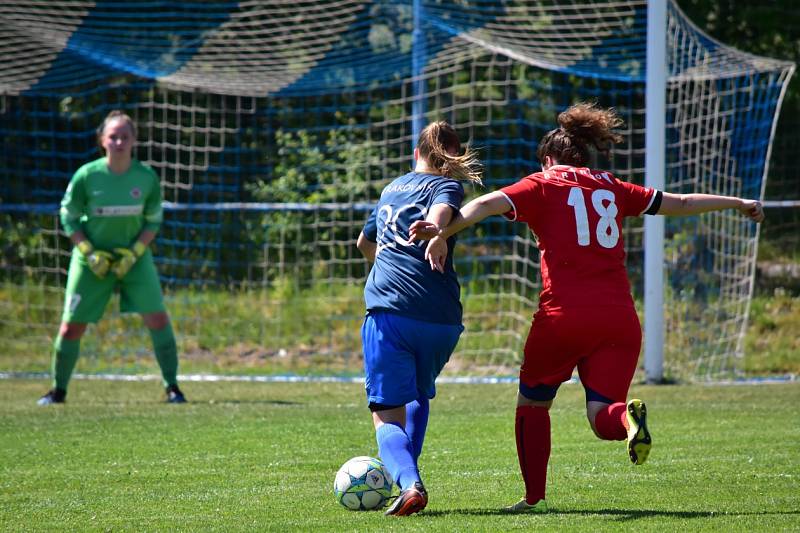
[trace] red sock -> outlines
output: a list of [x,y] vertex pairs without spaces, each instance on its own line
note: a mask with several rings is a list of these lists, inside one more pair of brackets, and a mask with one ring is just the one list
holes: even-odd
[[611,404],[598,412],[595,419],[595,428],[602,439],[609,440],[624,440],[627,436],[628,423],[626,413],[626,403],[617,403]]
[[516,410],[516,442],[520,467],[525,484],[526,496],[526,501],[531,504],[545,498],[547,468],[551,447],[550,416],[547,408],[534,406],[518,406]]

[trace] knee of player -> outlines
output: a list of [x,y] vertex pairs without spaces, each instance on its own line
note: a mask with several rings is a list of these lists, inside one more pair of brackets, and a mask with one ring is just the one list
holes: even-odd
[[66,340],[76,340],[80,339],[86,330],[87,324],[83,323],[75,323],[63,322],[59,329],[59,336]]
[[156,330],[160,330],[166,328],[169,323],[169,317],[166,312],[156,312],[158,313],[153,313],[142,315],[145,324],[149,329]]
[[369,407],[372,415],[374,427],[376,431],[384,424],[394,424],[401,428],[405,426],[406,411],[405,405],[390,405],[373,402],[370,402]]
[[530,386],[520,380],[518,391],[517,400],[517,407],[523,407],[528,406],[544,408],[549,410],[557,393],[559,386],[554,386],[543,384],[539,384]]
[[549,410],[553,404],[553,400],[539,399],[534,399],[527,397],[521,393],[518,393],[517,402],[517,407],[523,407],[527,406],[544,408]]
[[595,422],[597,413],[591,411],[587,409],[586,416],[591,429],[596,436],[601,439],[603,438],[597,430]]

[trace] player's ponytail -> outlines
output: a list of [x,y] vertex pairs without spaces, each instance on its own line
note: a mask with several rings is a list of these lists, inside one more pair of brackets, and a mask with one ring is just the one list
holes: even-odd
[[577,103],[558,115],[559,127],[547,133],[540,142],[537,151],[537,156],[540,163],[544,164],[545,156],[549,156],[562,164],[574,166],[586,166],[590,159],[590,146],[607,156],[612,145],[622,141],[622,136],[613,130],[624,124],[613,108],[605,109],[599,108],[593,103]]
[[106,126],[113,120],[119,119],[124,121],[130,126],[134,139],[137,137],[137,128],[132,118],[127,114],[120,110],[111,110],[103,121],[97,128],[96,133],[97,143],[101,153],[104,154],[104,149],[102,146],[102,139]]
[[417,146],[420,156],[425,159],[427,165],[432,171],[454,179],[467,180],[478,184],[482,184],[481,178],[482,168],[476,153],[468,146],[461,155],[461,143],[457,133],[451,125],[444,121],[437,121],[430,124],[421,132]]

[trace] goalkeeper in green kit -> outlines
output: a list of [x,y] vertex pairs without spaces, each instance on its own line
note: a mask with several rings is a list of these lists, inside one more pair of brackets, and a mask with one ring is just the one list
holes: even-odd
[[177,348],[174,334],[165,308],[159,279],[149,247],[162,221],[160,180],[153,170],[131,156],[136,134],[136,126],[129,116],[119,111],[111,111],[98,129],[98,143],[106,155],[81,167],[72,177],[61,204],[60,216],[63,227],[75,246],[71,256],[61,325],[54,346],[52,362],[53,388],[38,400],[39,405],[64,403],[69,381],[79,355],[80,340],[88,324],[99,321],[114,290],[119,287],[121,312],[138,312],[149,330],[157,360],[161,369],[168,403],[182,403],[186,401],[177,384]]

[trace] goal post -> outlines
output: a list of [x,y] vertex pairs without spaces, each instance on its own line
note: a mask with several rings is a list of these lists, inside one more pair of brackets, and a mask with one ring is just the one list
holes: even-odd
[[[645,156],[645,186],[664,191],[665,186],[666,121],[667,37],[667,2],[651,1],[647,5],[647,54],[645,107],[646,111]],[[664,332],[664,219],[658,216],[651,216],[644,219],[644,366],[646,382],[657,383],[663,380]]]

